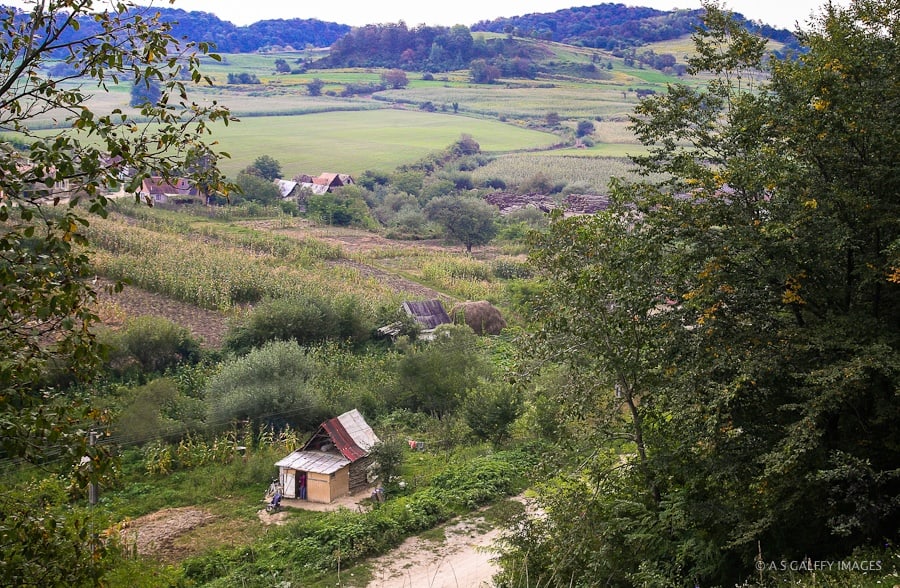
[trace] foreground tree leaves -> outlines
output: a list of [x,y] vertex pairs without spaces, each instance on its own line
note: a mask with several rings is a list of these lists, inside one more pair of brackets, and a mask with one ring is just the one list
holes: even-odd
[[[540,329],[532,338],[532,357],[563,366],[568,385],[558,394],[567,446],[576,450],[578,470],[547,486],[546,519],[529,523],[511,537],[503,574],[509,585],[590,585],[600,576],[609,585],[695,585],[777,580],[756,575],[755,559],[835,559],[898,540],[900,521],[900,397],[900,288],[896,282],[900,211],[899,109],[900,65],[898,2],[861,1],[848,8],[828,7],[801,39],[810,51],[791,61],[772,63],[764,82],[763,45],[712,4],[691,67],[715,75],[706,88],[672,87],[669,93],[644,100],[635,112],[634,130],[651,151],[637,160],[644,171],[666,174],[664,183],[613,186],[614,207],[593,219],[557,219],[532,256],[547,281],[534,318]],[[549,549],[555,557],[535,557]]]
[[[150,9],[123,2],[100,5],[89,0],[52,0],[34,4],[29,13],[0,7],[0,129],[15,140],[0,142],[0,450],[3,460],[26,460],[50,471],[65,473],[78,491],[105,475],[108,460],[101,446],[87,446],[87,427],[103,426],[103,416],[92,410],[89,395],[78,397],[67,391],[73,384],[88,381],[98,364],[98,349],[91,326],[97,321],[83,231],[91,215],[106,215],[107,194],[121,189],[134,194],[144,178],[157,174],[168,178],[189,175],[202,192],[228,191],[214,164],[218,154],[207,141],[211,122],[232,120],[228,110],[216,104],[204,105],[190,100],[189,86],[205,81],[198,67],[206,45],[180,44]],[[18,585],[78,585],[98,578],[106,542],[66,513],[65,504],[47,508],[31,503],[11,488],[0,490],[0,540],[4,554],[0,575]],[[143,103],[138,114],[93,112],[89,94],[126,81],[161,89],[156,101]]]

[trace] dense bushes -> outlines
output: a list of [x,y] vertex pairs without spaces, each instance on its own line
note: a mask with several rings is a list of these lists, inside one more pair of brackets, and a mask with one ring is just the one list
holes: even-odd
[[128,319],[119,332],[105,331],[100,334],[100,339],[107,347],[107,365],[111,372],[119,376],[130,377],[159,373],[180,363],[194,363],[201,357],[199,343],[193,338],[188,330],[165,318],[154,316],[141,316]]
[[315,362],[308,351],[291,342],[271,342],[261,348],[253,350],[243,357],[223,365],[220,371],[209,380],[206,390],[206,400],[208,404],[208,425],[224,426],[237,421],[250,420],[257,424],[270,423],[279,426],[289,424],[302,430],[313,429],[331,415],[310,382],[316,371]]
[[468,326],[442,325],[435,330],[435,340],[412,350],[399,362],[399,406],[443,416],[456,409],[465,396],[467,389],[481,377],[486,377],[490,369],[477,350],[474,333]]
[[247,316],[235,322],[227,333],[224,344],[226,348],[239,353],[245,353],[270,341],[294,341],[303,345],[330,340],[350,341],[358,344],[368,339],[374,326],[372,317],[368,316],[356,299],[350,296],[343,296],[330,300],[309,296],[271,300],[259,305]]

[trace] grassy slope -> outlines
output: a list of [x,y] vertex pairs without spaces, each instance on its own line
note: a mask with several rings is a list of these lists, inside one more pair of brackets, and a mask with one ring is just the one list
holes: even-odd
[[213,136],[233,158],[222,162],[223,170],[232,175],[263,154],[269,154],[279,160],[287,177],[301,173],[317,174],[326,171],[358,174],[368,169],[391,171],[399,165],[413,162],[431,152],[445,148],[464,134],[472,135],[484,151],[507,151],[548,146],[558,141],[557,136],[497,122],[447,114],[390,109],[374,111],[321,113],[302,116],[250,117],[226,128],[217,127]]

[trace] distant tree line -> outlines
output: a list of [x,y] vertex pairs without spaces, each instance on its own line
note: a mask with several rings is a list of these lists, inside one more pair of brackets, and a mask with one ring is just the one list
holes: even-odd
[[[216,51],[227,53],[252,52],[272,48],[332,47],[336,54],[332,62],[338,67],[347,65],[396,67],[434,71],[466,68],[471,60],[478,58],[488,59],[501,55],[508,59],[529,56],[516,54],[523,48],[496,39],[484,41],[474,39],[470,33],[480,31],[505,33],[510,36],[535,38],[609,50],[627,48],[689,35],[700,23],[704,10],[684,10],[666,11],[615,4],[601,4],[479,22],[469,28],[464,25],[408,28],[405,23],[368,25],[360,28],[314,19],[282,19],[264,20],[245,26],[237,26],[210,13],[178,9],[134,7],[129,13],[159,14],[160,22],[173,23],[172,37],[210,43]],[[796,40],[791,32],[766,25],[750,23],[739,14],[736,19],[762,35],[788,45],[786,49],[797,48]],[[79,28],[69,27],[61,37],[61,41],[68,42],[100,33],[98,25],[89,18],[79,18]]]
[[456,25],[452,27],[422,26],[410,29],[402,22],[372,25],[354,29],[332,45],[330,55],[314,63],[314,67],[386,67],[435,72],[469,68],[474,60],[485,60],[485,64],[496,67],[501,75],[515,77],[533,77],[538,72],[534,62],[540,49],[519,42],[512,38],[500,39],[475,39],[468,28],[462,25]]
[[[673,39],[692,34],[697,26],[701,25],[703,9],[664,11],[641,7],[631,7],[620,4],[607,3],[590,6],[575,7],[550,13],[538,13],[479,22],[472,26],[472,31],[503,33],[523,37],[528,37],[609,50]],[[764,36],[789,45],[796,45],[796,40],[790,31],[765,25],[753,26],[741,14],[735,14],[735,19]]]
[[[327,47],[351,30],[351,26],[314,19],[287,19],[263,20],[247,26],[237,26],[210,13],[167,8],[134,7],[126,14],[142,14],[145,18],[158,13],[160,22],[173,23],[171,35],[175,38],[210,43],[216,51],[226,53],[254,52],[267,47],[290,47],[301,49],[308,46]],[[78,18],[79,27],[67,27],[60,37],[60,45],[80,39],[88,38],[101,32],[100,27],[93,19],[82,16]],[[65,58],[65,50],[60,48],[59,58]],[[22,14],[15,18],[25,20],[28,15]]]

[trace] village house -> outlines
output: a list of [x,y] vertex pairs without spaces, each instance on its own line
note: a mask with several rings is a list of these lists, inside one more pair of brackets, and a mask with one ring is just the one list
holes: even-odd
[[169,202],[171,200],[180,201],[192,198],[198,196],[199,192],[195,186],[192,186],[188,180],[184,178],[179,178],[171,182],[159,176],[152,176],[143,180],[140,188],[138,194],[143,199],[159,203]]
[[373,460],[369,453],[371,448],[380,441],[358,410],[354,409],[321,424],[317,431],[301,449],[293,452],[275,464],[279,469],[279,481],[284,497],[322,503],[329,503],[342,496],[356,492],[367,485],[368,470]]
[[[320,195],[338,188],[355,184],[353,179],[349,174],[331,173],[323,173],[316,177],[305,174],[301,174],[294,177],[292,181],[296,183],[301,190],[306,190],[315,195]],[[284,180],[275,180],[278,182]]]

